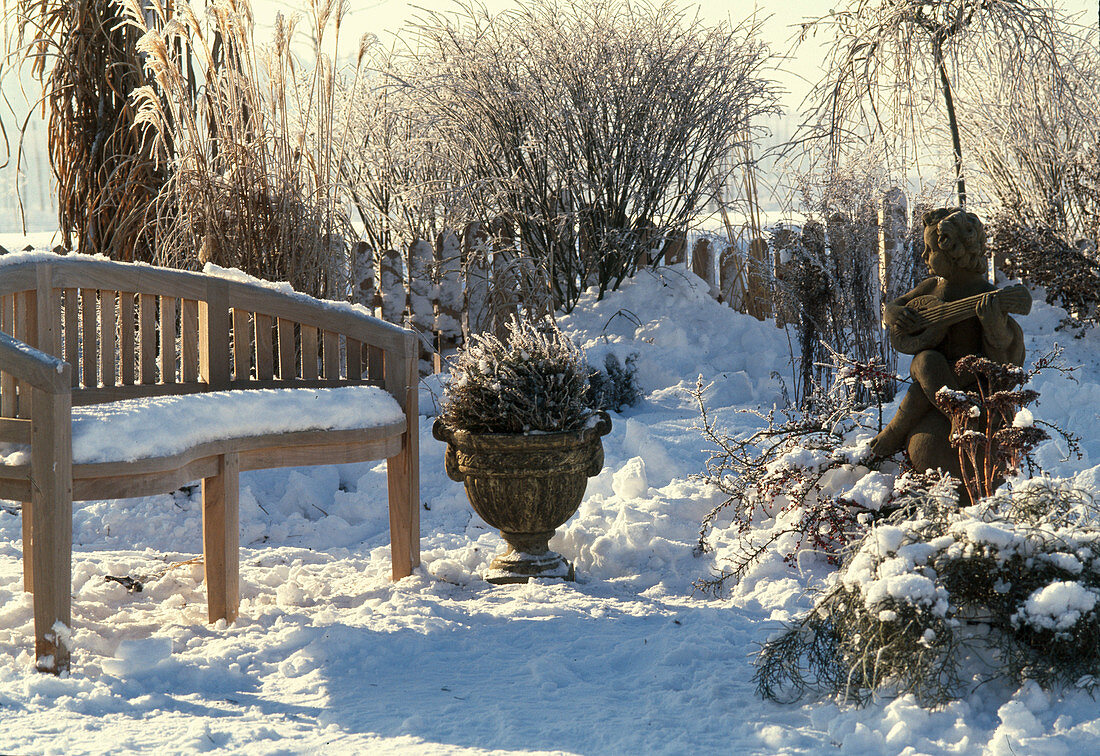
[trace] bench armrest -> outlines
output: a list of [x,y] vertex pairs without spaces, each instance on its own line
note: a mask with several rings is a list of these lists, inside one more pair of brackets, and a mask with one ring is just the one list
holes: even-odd
[[71,367],[68,363],[17,340],[7,334],[0,332],[0,371],[6,372],[35,388],[50,394],[66,394],[71,392]]

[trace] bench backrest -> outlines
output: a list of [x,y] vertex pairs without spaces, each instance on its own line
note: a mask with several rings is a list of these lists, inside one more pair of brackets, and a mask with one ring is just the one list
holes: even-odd
[[[19,254],[0,259],[0,330],[44,352],[62,358],[72,366],[72,404],[91,404],[133,397],[231,389],[376,383],[390,389],[404,408],[410,387],[415,390],[415,341],[410,332],[370,316],[363,308],[336,302],[326,302],[240,276],[204,274],[112,261],[80,255]],[[27,394],[12,375],[0,372],[0,417],[29,417]]]

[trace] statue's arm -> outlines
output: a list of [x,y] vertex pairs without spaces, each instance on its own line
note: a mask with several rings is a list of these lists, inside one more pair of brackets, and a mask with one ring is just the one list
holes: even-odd
[[982,327],[983,354],[991,360],[1005,364],[1022,365],[1024,357],[1024,342],[1022,329],[1017,322],[1003,311],[997,299],[992,295],[996,292],[989,292],[977,305],[977,315]]
[[1008,333],[1007,337],[1002,336],[999,340],[990,339],[987,331],[983,331],[983,353],[991,360],[1004,364],[1013,364],[1019,366],[1023,365],[1025,354],[1024,338],[1021,326],[1012,317],[1006,317],[1005,329]]

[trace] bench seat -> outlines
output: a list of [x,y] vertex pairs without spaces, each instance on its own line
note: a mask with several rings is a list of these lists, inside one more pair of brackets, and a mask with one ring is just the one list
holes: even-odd
[[[229,453],[240,455],[240,471],[311,464],[334,464],[387,458],[399,452],[401,438],[406,429],[406,417],[393,396],[377,386],[362,385],[333,388],[297,388],[226,391],[138,398],[72,408],[73,500],[152,495],[216,473],[218,456]],[[0,444],[0,497],[20,501],[30,500],[30,446],[26,444]]]

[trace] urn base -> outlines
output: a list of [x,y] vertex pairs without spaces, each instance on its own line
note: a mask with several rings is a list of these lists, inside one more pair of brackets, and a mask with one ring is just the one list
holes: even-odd
[[570,581],[576,580],[573,566],[558,553],[546,550],[541,553],[533,554],[509,548],[506,552],[495,557],[491,563],[489,569],[483,576],[488,583],[499,584],[527,583],[531,578],[558,578]]

